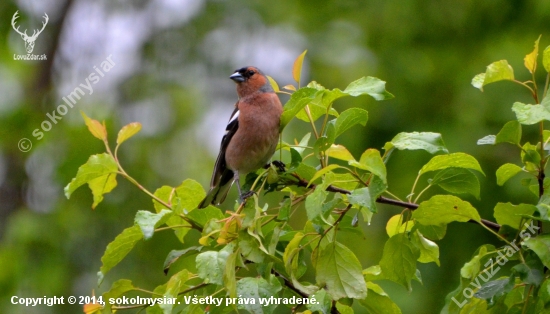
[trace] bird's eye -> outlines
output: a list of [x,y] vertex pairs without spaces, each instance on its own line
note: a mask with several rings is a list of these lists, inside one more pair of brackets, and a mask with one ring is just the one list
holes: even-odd
[[256,73],[252,70],[249,70],[248,73],[249,76],[251,76]]

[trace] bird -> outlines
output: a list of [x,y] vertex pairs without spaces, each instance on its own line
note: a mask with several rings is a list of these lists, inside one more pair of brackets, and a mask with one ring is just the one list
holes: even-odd
[[197,208],[205,208],[211,204],[218,205],[224,201],[233,183],[237,183],[241,203],[254,192],[249,191],[245,193],[241,192],[240,178],[267,165],[274,153],[279,139],[280,131],[279,125],[283,107],[278,97],[265,74],[256,67],[248,66],[236,70],[229,78],[235,82],[238,99],[233,112],[226,127],[225,134],[222,139],[219,152],[212,175],[209,191]]

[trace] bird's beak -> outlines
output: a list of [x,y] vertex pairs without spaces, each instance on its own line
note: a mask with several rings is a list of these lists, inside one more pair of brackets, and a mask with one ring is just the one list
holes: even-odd
[[236,72],[232,74],[229,78],[236,82],[244,82],[245,80],[245,78],[238,72]]

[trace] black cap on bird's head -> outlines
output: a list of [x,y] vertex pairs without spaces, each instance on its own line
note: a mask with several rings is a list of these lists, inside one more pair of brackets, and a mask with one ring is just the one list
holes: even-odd
[[236,82],[237,83],[241,83],[246,81],[253,77],[256,73],[257,74],[263,75],[263,73],[258,69],[252,66],[247,66],[249,67],[245,67],[235,70],[235,71],[229,78]]
[[256,92],[274,92],[274,91],[268,79],[264,74],[264,73],[257,68],[252,66],[247,66],[249,67],[244,67],[237,70],[228,78],[232,79],[237,85],[237,92],[240,97]]

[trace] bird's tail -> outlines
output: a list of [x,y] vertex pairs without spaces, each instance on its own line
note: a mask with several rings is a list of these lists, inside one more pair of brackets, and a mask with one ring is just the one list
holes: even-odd
[[201,202],[198,207],[200,209],[207,207],[211,204],[218,205],[222,203],[225,199],[233,183],[233,171],[228,170],[223,173],[218,185],[212,186],[206,196]]

